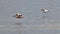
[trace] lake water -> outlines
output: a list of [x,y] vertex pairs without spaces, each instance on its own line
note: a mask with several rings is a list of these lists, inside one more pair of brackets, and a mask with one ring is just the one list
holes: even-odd
[[[60,0],[0,0],[0,34],[60,34]],[[19,19],[14,17],[11,17],[17,13],[18,12],[22,14],[24,18]],[[41,8],[46,8],[51,12],[49,12],[45,14],[40,11]]]

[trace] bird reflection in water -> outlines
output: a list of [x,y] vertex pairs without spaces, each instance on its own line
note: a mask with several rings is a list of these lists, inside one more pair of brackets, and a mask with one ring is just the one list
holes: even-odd
[[18,30],[17,28],[17,33],[20,34],[24,33],[23,32],[22,28],[23,30],[23,23],[19,22],[21,23],[16,23]]
[[15,23],[18,25],[22,25],[24,23]]
[[48,17],[46,16],[42,16],[42,21],[44,24],[48,24]]

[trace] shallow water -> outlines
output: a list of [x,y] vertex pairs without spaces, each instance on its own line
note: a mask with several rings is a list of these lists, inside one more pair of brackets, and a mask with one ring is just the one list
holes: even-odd
[[[0,33],[3,34],[60,34],[60,3],[59,5],[60,1],[60,0],[0,0]],[[19,19],[14,17],[11,17],[17,13],[18,12],[22,14],[24,18]],[[51,12],[49,12],[45,14],[40,11],[41,8],[46,8]]]

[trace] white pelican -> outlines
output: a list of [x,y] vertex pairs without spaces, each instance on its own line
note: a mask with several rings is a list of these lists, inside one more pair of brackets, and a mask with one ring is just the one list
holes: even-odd
[[22,15],[18,13],[16,13],[16,18],[21,18]]
[[47,13],[49,11],[45,8],[40,10],[44,13]]

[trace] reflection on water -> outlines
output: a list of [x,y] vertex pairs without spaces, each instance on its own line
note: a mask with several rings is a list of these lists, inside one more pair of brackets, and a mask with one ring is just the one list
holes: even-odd
[[48,24],[48,16],[42,16],[42,23],[47,24]]
[[20,23],[16,23],[16,25],[18,29],[17,30],[17,34],[22,34],[23,32],[22,28],[23,30],[23,23],[19,22]]
[[18,25],[22,25],[22,23],[15,23]]

